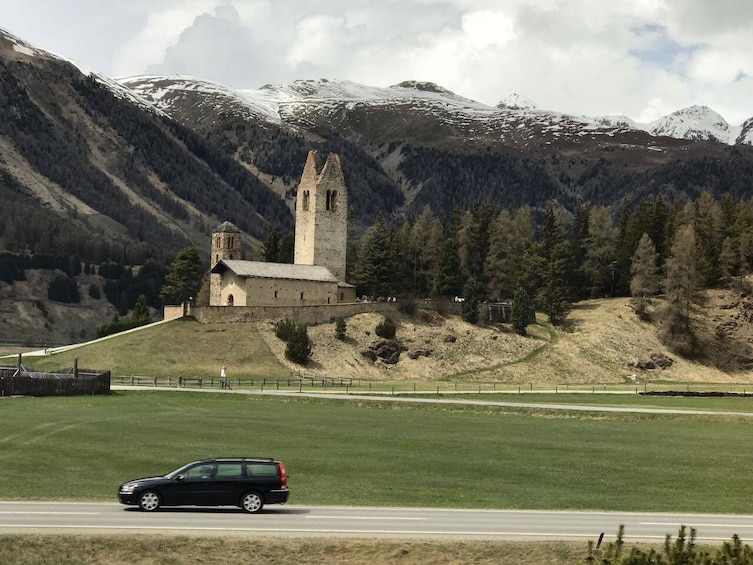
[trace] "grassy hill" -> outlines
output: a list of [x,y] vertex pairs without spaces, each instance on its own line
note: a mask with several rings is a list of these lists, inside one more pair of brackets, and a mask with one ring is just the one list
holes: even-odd
[[[26,364],[42,369],[69,367],[77,357],[79,367],[111,369],[114,375],[217,377],[223,363],[232,378],[286,378],[301,370],[310,376],[348,378],[379,382],[422,381],[527,384],[642,383],[676,382],[743,383],[753,382],[751,366],[753,329],[747,320],[748,298],[731,291],[714,290],[707,294],[706,308],[695,316],[700,348],[694,361],[675,356],[659,339],[660,323],[640,320],[624,298],[585,301],[575,306],[564,327],[555,328],[542,321],[529,327],[529,337],[517,336],[507,327],[481,327],[471,325],[454,316],[445,317],[422,309],[416,317],[396,316],[398,326],[397,337],[403,347],[398,363],[372,362],[361,354],[380,341],[374,330],[383,317],[379,314],[362,314],[347,319],[346,340],[337,340],[333,323],[313,326],[307,330],[313,342],[313,357],[305,369],[285,359],[285,343],[275,337],[273,321],[238,324],[203,324],[193,321],[174,321],[48,356],[26,358]],[[647,368],[654,359],[664,359],[665,368]],[[659,311],[663,304],[657,299],[652,310]]]

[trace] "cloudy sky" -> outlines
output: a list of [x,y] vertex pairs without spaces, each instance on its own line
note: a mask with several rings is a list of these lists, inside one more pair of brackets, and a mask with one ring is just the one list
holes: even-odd
[[539,108],[593,115],[622,113],[642,122],[693,104],[709,105],[735,126],[753,115],[753,0],[147,0],[0,0],[0,26],[34,45],[75,60],[107,76],[182,73],[214,80],[234,88],[249,88],[307,78],[347,79],[368,85],[386,86],[410,79],[435,82],[463,96],[493,105],[514,91],[533,101]]

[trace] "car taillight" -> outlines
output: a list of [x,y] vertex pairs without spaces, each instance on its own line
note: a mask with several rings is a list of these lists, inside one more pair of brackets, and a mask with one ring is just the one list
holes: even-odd
[[278,463],[279,471],[280,473],[281,487],[286,487],[287,485],[287,476],[284,464],[282,463]]

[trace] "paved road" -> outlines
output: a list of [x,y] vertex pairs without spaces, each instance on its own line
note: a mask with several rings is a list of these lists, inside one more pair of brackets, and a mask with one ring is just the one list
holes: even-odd
[[625,524],[627,540],[663,541],[666,533],[675,535],[682,524],[697,528],[699,541],[714,543],[730,539],[736,532],[747,544],[753,540],[753,516],[688,514],[587,512],[505,511],[356,507],[271,506],[259,515],[249,515],[235,508],[209,509],[163,509],[154,513],[146,513],[114,503],[0,502],[0,532],[90,533],[126,534],[139,533],[212,536],[273,536],[491,540],[584,540],[597,540],[602,531],[606,541],[613,541],[619,525]]
[[419,398],[408,396],[350,394],[294,392],[286,391],[263,391],[243,389],[224,390],[211,388],[188,388],[117,385],[112,385],[110,390],[153,391],[175,391],[275,396],[281,396],[361,401],[367,400],[384,402],[469,405],[572,411],[626,413],[664,414],[727,416],[753,418],[753,412],[738,412],[728,411],[633,407],[625,406],[607,406],[542,403],[526,402],[513,402],[478,400],[468,400],[457,398]]

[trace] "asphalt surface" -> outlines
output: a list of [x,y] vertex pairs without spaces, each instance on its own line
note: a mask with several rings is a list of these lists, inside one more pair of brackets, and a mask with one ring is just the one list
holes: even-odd
[[697,541],[715,543],[727,540],[737,533],[746,544],[753,540],[753,516],[651,513],[430,509],[367,507],[269,506],[259,514],[249,515],[237,508],[189,508],[163,509],[150,513],[112,503],[42,502],[0,502],[0,533],[113,534],[162,534],[192,536],[331,537],[473,540],[595,540],[603,533],[605,542],[614,541],[620,523],[626,526],[625,540],[662,542],[668,533],[675,537],[681,525],[697,528]]

